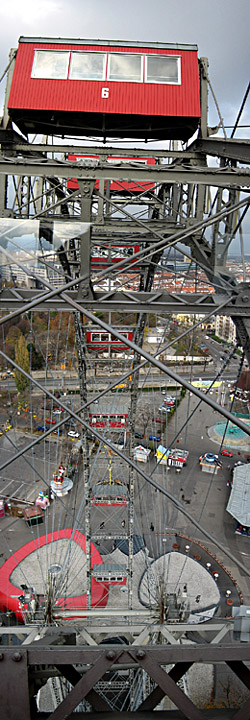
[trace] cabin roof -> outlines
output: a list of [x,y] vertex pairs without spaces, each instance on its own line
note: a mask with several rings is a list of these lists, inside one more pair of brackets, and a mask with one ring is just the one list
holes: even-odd
[[93,567],[93,573],[96,574],[104,575],[105,573],[120,574],[127,574],[127,570],[126,565],[122,564],[114,563],[104,563],[102,564],[94,564]]
[[97,416],[101,414],[118,415],[122,414],[123,415],[128,413],[129,407],[129,401],[127,397],[126,398],[119,396],[114,395],[111,397],[101,398],[98,403],[92,402],[89,406],[89,410],[90,414]]
[[113,497],[122,496],[126,497],[128,495],[128,491],[127,486],[123,485],[115,484],[110,484],[112,485],[105,483],[101,484],[97,484],[93,486],[92,491],[94,496],[109,496]]
[[114,40],[100,39],[70,38],[56,37],[58,38],[50,37],[33,37],[20,36],[19,43],[39,43],[53,44],[85,45],[116,47],[146,48],[167,49],[176,50],[197,51],[198,49],[197,44],[173,43],[165,43],[141,41]]

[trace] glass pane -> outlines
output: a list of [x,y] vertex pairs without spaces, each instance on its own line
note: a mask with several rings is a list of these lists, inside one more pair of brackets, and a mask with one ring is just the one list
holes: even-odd
[[141,55],[136,55],[130,54],[128,55],[120,53],[121,54],[109,54],[109,64],[108,79],[111,80],[123,81],[140,82],[141,80]]
[[67,79],[68,68],[69,58],[69,52],[59,51],[48,51],[44,50],[42,51],[36,50],[35,54],[31,77],[33,78],[54,79]]
[[104,77],[104,67],[105,55],[100,53],[90,53],[72,52],[71,58],[70,71],[69,79],[92,80],[102,80]]
[[147,56],[147,82],[170,83],[179,83],[178,70],[178,58],[169,56]]

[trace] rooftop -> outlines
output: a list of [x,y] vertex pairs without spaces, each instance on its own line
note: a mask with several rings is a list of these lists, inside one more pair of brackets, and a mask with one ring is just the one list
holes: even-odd
[[235,467],[233,475],[233,483],[232,488],[226,510],[240,523],[245,526],[250,526],[250,463],[249,463]]
[[165,49],[172,49],[192,51],[197,51],[198,49],[196,44],[163,43],[142,41],[111,40],[103,39],[90,39],[76,38],[32,37],[20,36],[19,43],[32,43],[36,42],[39,43],[54,44],[87,45],[102,46],[129,47]]

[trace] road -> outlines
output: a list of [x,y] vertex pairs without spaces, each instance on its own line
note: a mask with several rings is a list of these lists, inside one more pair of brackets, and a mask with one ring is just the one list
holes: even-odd
[[[174,415],[168,424],[162,440],[166,447],[175,446],[179,441],[179,447],[190,450],[187,466],[178,475],[174,469],[166,470],[166,468],[156,471],[160,481],[177,499],[181,501],[191,514],[234,555],[250,569],[250,547],[249,538],[242,536],[235,535],[234,531],[235,521],[226,511],[230,490],[227,486],[227,481],[230,475],[228,468],[240,459],[244,460],[244,454],[239,451],[234,452],[233,458],[221,457],[222,463],[222,468],[215,477],[201,471],[198,460],[199,455],[209,452],[219,453],[219,446],[208,438],[207,429],[222,418],[219,414],[202,403],[188,423],[187,427],[177,436],[179,430],[187,417],[198,404],[196,398],[187,394],[178,409],[178,418]],[[145,496],[144,509],[151,507],[154,514],[152,521],[155,527],[159,526],[162,533],[166,528],[181,532],[204,542],[205,546],[211,549],[211,544],[206,538],[202,537],[199,531],[187,521],[181,513],[165,499],[159,498],[157,510],[153,510],[154,506],[152,500],[154,493],[145,486],[144,490]],[[233,574],[242,589],[245,602],[250,605],[249,579],[245,577],[243,572],[214,546],[213,552]],[[154,460],[151,459],[147,471],[154,472]],[[149,532],[149,526],[145,528],[145,519],[143,525],[145,531]],[[145,516],[143,509],[141,514]]]
[[[63,393],[67,390],[74,390],[79,389],[79,377],[65,376],[63,380],[59,377],[49,378],[45,379],[45,377],[39,374],[39,377],[35,377],[40,384],[50,390],[56,389]],[[220,367],[207,367],[204,370],[204,366],[195,367],[187,366],[185,368],[182,366],[173,366],[173,370],[186,380],[189,380],[192,371],[192,377],[197,379],[201,377],[208,379],[213,380]],[[151,372],[147,374],[147,384],[160,387],[164,387],[167,383],[173,385],[173,379],[168,381],[165,374]],[[111,379],[110,374],[104,374],[89,380],[89,386],[93,385],[93,388],[108,385]],[[223,378],[229,381],[234,381],[236,377],[239,365],[238,361],[231,365],[229,369],[223,372]],[[16,389],[15,381],[12,378],[0,381],[0,393],[2,389],[14,392]],[[141,372],[139,386],[144,383],[144,376]],[[117,379],[123,375],[122,370],[117,374]],[[116,374],[112,370],[112,380]]]

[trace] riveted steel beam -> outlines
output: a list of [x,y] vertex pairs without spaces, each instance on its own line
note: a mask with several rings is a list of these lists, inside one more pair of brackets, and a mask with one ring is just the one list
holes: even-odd
[[241,168],[233,169],[226,168],[223,170],[216,168],[202,166],[193,168],[188,168],[180,164],[178,166],[166,165],[153,166],[147,165],[138,168],[127,166],[117,167],[107,163],[90,168],[74,163],[62,163],[45,159],[41,162],[27,161],[23,159],[17,160],[8,160],[0,156],[0,174],[33,177],[37,176],[41,177],[74,178],[81,180],[107,180],[137,182],[152,182],[172,184],[176,183],[189,184],[203,184],[218,187],[250,187],[250,170]]
[[[221,305],[224,300],[223,314],[230,316],[239,315],[234,300],[234,294],[230,297],[214,294],[209,295],[191,294],[171,294],[164,291],[154,292],[131,292],[119,291],[106,293],[98,291],[95,292],[95,297],[89,297],[78,300],[77,291],[67,291],[68,298],[59,295],[46,299],[43,290],[18,288],[18,295],[13,288],[5,288],[0,295],[0,310],[6,310],[10,311],[18,309],[23,305],[21,312],[26,312],[25,305],[37,298],[36,308],[40,310],[52,310],[69,311],[71,306],[70,300],[77,301],[84,314],[84,308],[94,310],[128,312],[135,312],[188,313],[205,314],[209,313],[222,314]],[[241,317],[250,317],[250,299],[241,304],[240,313]]]
[[16,646],[12,646],[7,653],[1,651],[0,656],[1,679],[0,690],[0,697],[1,717],[10,720],[19,720],[30,720],[31,717],[30,712],[29,687],[27,653],[26,649]]
[[235,160],[246,164],[250,163],[250,141],[241,139],[232,139],[230,138],[226,139],[209,137],[211,138],[199,139],[190,147],[195,151],[207,155],[215,156],[231,160]]
[[157,684],[157,686],[161,689],[163,696],[167,695],[184,714],[184,716],[190,720],[203,720],[203,716],[200,711],[176,683],[175,679],[162,668],[159,663],[157,663],[151,654],[144,650],[139,648],[137,651],[129,650],[130,655],[137,660],[139,664]]
[[[160,703],[164,696],[164,691],[158,684],[147,698],[140,705],[137,710],[145,712],[145,711],[152,710]],[[189,669],[192,665],[191,661],[186,663],[178,663],[169,671],[168,675],[176,684]]]

